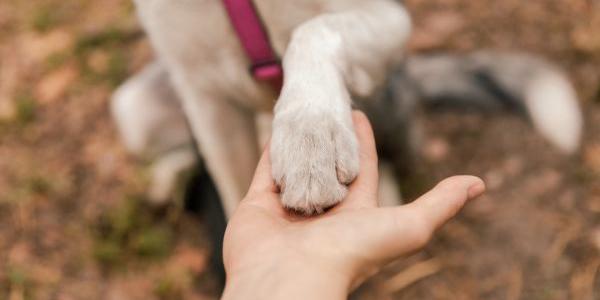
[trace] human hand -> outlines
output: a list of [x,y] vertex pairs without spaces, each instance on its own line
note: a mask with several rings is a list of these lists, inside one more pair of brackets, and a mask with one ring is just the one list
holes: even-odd
[[377,204],[378,178],[378,165],[373,133],[366,116],[358,111],[352,115],[360,147],[360,174],[350,186],[347,198],[340,204],[322,215],[313,217],[298,216],[287,211],[282,207],[277,189],[272,179],[268,148],[263,154],[248,193],[230,220],[224,239],[224,261],[227,274],[227,285],[222,299],[345,299],[350,291],[389,262],[418,250],[428,242],[435,231],[457,213],[469,199],[474,199],[485,191],[485,187],[481,179],[471,176],[458,176],[446,179],[430,191],[412,203],[397,207],[379,208]]

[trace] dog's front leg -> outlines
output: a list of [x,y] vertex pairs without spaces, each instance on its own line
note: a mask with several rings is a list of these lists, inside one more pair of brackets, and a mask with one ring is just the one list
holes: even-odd
[[184,81],[176,81],[183,94],[183,107],[204,162],[214,181],[220,196],[226,215],[230,217],[249,187],[253,174],[259,158],[255,118],[252,113],[237,106],[229,101],[218,96],[217,92],[209,93],[205,92],[193,85],[189,85]]
[[274,178],[282,190],[283,206],[309,214],[322,212],[325,208],[335,205],[345,197],[347,184],[353,181],[359,170],[358,147],[351,119],[351,93],[364,95],[369,94],[384,77],[390,63],[400,55],[401,48],[409,32],[410,22],[403,8],[392,1],[380,0],[369,0],[355,10],[320,16],[303,24],[296,29],[284,57],[285,83],[275,110],[271,148],[272,169]]

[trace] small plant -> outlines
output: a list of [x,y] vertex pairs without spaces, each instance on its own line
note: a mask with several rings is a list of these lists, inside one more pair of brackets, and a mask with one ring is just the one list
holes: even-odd
[[46,195],[50,193],[53,189],[53,187],[51,181],[47,178],[43,176],[35,175],[36,176],[29,177],[27,180],[27,188],[30,193],[38,195]]
[[[79,61],[81,72],[87,79],[94,83],[101,82],[106,82],[112,87],[119,85],[128,76],[128,58],[124,47],[130,42],[135,40],[139,35],[137,31],[127,31],[115,28],[111,28],[106,30],[93,33],[89,33],[82,36],[78,39],[74,52]],[[106,69],[99,71],[89,65],[88,57],[95,51],[100,49],[109,54]]]
[[10,285],[13,286],[24,286],[27,280],[27,277],[24,271],[18,268],[12,267],[8,269],[7,276]]
[[154,289],[154,293],[156,297],[162,300],[172,300],[183,299],[183,297],[181,289],[178,285],[172,278],[168,277],[162,277],[157,283]]
[[58,69],[60,67],[65,64],[65,62],[69,61],[70,55],[67,50],[66,52],[59,52],[51,54],[46,60],[46,67],[49,71]]
[[114,87],[118,86],[127,76],[128,74],[127,62],[125,56],[123,52],[115,49],[110,57],[108,69],[104,77],[105,77],[109,84]]
[[36,102],[32,95],[28,93],[23,93],[18,95],[16,99],[16,120],[19,125],[26,125],[30,123],[35,120],[36,106]]
[[169,248],[171,237],[170,231],[163,227],[155,227],[140,231],[135,238],[133,242],[132,247],[138,255],[145,257],[164,257],[169,252]]
[[146,209],[139,197],[126,197],[119,206],[103,215],[98,223],[95,227],[96,237],[94,249],[94,258],[104,266],[110,268],[117,266],[126,261],[145,259],[160,259],[167,256],[170,252],[172,244],[172,232],[170,227],[161,220],[155,220],[150,210]]
[[110,240],[102,241],[97,241],[94,247],[94,251],[93,256],[94,254],[95,259],[103,265],[108,266],[112,266],[116,265],[119,261],[122,255],[122,250],[120,246],[117,242]]
[[89,52],[94,49],[100,48],[111,47],[121,45],[127,42],[135,37],[134,33],[130,33],[120,29],[114,28],[109,28],[102,31],[90,33],[80,36],[77,42],[75,49],[75,54],[79,55],[83,55]]
[[38,32],[43,33],[48,31],[59,24],[60,19],[58,15],[57,11],[48,6],[44,6],[35,12],[32,22],[32,26],[34,30]]
[[11,292],[11,295],[16,295],[21,299],[32,299],[31,290],[31,283],[25,271],[21,268],[14,266],[10,266],[6,271],[6,275],[8,287]]

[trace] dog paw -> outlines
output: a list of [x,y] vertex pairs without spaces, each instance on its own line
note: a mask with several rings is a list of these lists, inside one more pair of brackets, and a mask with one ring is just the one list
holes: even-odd
[[347,185],[353,181],[358,174],[359,168],[358,146],[350,115],[346,119],[334,114],[314,114],[309,116],[300,114],[277,115],[273,124],[273,134],[271,145],[272,174],[281,191],[281,199],[284,207],[308,215],[321,213],[327,208],[334,206],[345,198],[347,190]]

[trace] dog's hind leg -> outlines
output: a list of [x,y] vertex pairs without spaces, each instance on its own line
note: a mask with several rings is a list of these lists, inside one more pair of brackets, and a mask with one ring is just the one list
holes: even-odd
[[168,74],[160,63],[154,62],[130,79],[117,90],[113,96],[111,106],[113,116],[116,120],[120,134],[128,150],[138,156],[152,161],[151,175],[152,179],[148,198],[155,204],[164,204],[167,200],[171,199],[183,176],[197,164],[197,156],[189,129],[179,103],[178,98],[172,87]]

